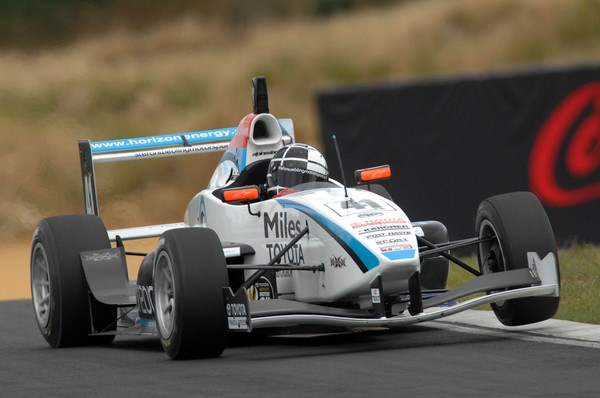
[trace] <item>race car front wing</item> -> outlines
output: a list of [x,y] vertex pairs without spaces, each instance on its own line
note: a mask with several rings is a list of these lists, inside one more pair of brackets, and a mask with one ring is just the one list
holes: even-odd
[[[242,331],[249,332],[256,328],[284,327],[298,325],[324,325],[348,328],[393,327],[433,320],[451,315],[485,304],[520,298],[538,296],[550,296],[556,294],[559,288],[558,281],[548,280],[544,283],[537,271],[529,268],[482,275],[456,288],[430,298],[422,299],[422,303],[416,305],[419,311],[415,311],[415,302],[410,302],[408,315],[404,313],[394,316],[387,316],[383,303],[385,295],[381,288],[380,277],[374,280],[371,289],[371,299],[374,307],[372,311],[345,309],[282,299],[249,301],[245,288],[239,289],[235,295],[229,288],[224,289],[230,331]],[[487,291],[485,296],[476,297],[460,302],[455,300]],[[415,295],[411,295],[411,300],[415,300]]]

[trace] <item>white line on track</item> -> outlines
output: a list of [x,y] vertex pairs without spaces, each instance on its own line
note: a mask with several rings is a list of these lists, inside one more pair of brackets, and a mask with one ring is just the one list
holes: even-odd
[[506,338],[511,338],[530,341],[569,345],[600,349],[600,325],[588,324],[552,319],[534,324],[515,327],[508,327],[501,324],[496,318],[492,311],[483,311],[470,310],[433,322],[428,322],[427,326],[448,330]]

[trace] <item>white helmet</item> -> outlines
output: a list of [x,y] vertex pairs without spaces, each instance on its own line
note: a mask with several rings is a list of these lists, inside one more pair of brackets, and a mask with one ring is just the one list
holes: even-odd
[[308,145],[295,143],[279,149],[270,162],[267,174],[267,193],[272,196],[279,193],[286,188],[291,188],[299,184],[311,182],[324,181],[328,181],[328,168],[324,156],[316,149]]

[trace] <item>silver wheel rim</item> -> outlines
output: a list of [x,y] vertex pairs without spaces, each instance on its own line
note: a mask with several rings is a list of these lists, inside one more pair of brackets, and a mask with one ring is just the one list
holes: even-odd
[[35,315],[38,323],[42,328],[46,329],[49,323],[51,307],[51,300],[50,277],[48,261],[44,246],[39,242],[34,247],[32,255],[31,266],[32,302],[33,301]]
[[159,332],[164,339],[168,339],[173,332],[175,316],[175,291],[174,276],[171,258],[164,250],[158,256],[155,270],[154,285],[157,324]]

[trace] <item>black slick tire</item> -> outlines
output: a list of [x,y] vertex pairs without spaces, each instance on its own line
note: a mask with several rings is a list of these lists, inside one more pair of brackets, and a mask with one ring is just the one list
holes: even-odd
[[188,359],[217,357],[221,355],[226,345],[228,327],[222,288],[229,286],[225,259],[219,238],[214,231],[204,228],[186,228],[167,231],[162,236],[158,245],[154,269],[154,289],[157,327],[162,345],[168,356],[173,359]]
[[31,279],[32,299],[36,321],[44,338],[51,347],[63,347],[111,343],[115,335],[89,336],[94,331],[113,331],[116,326],[117,308],[99,302],[89,293],[80,258],[80,252],[90,250],[110,248],[110,242],[104,225],[100,218],[90,215],[72,215],[47,218],[39,223],[33,235],[31,255]]
[[[480,243],[478,250],[478,261],[482,273],[499,272],[528,267],[528,252],[536,252],[542,259],[551,252],[556,260],[556,272],[559,276],[557,249],[554,236],[550,222],[539,200],[531,192],[516,192],[488,198],[481,203],[478,209],[476,219],[476,233],[483,238],[493,238],[491,241]],[[495,314],[499,321],[508,326],[514,326],[533,323],[551,318],[557,311],[559,304],[559,297],[529,297],[509,300],[491,304]]]

